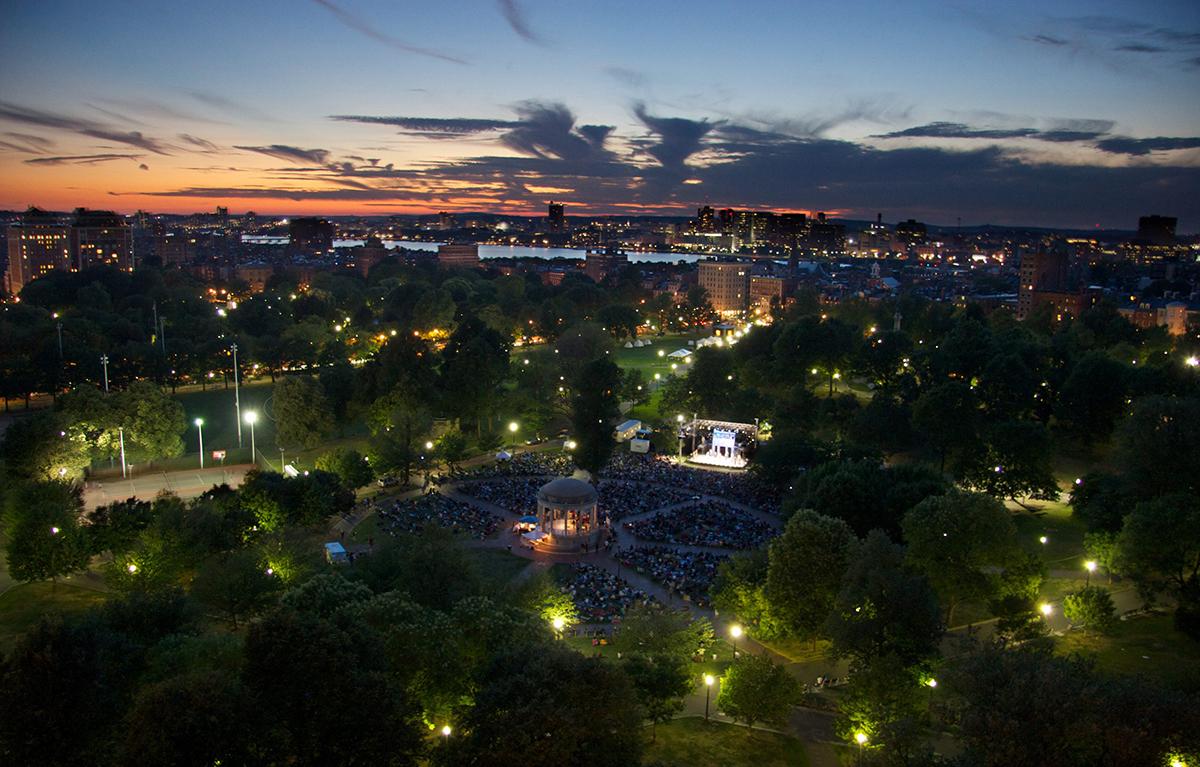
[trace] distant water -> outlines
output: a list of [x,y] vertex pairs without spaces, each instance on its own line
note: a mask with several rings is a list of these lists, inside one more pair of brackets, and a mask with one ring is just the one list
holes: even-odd
[[[552,259],[559,258],[581,260],[585,257],[585,251],[576,249],[537,247],[513,246],[479,245],[480,259],[500,259],[523,258]],[[684,253],[631,252],[627,254],[630,262],[674,263],[681,262],[694,263],[701,259],[700,255]],[[384,246],[388,248],[402,247],[413,250],[435,251],[441,243],[420,241],[382,240]],[[242,239],[245,243],[282,245],[287,244],[289,238],[244,235]],[[364,244],[364,240],[334,240],[334,246],[338,248],[359,246]]]

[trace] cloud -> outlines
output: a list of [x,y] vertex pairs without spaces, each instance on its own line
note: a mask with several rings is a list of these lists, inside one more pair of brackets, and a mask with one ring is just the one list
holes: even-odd
[[643,88],[647,83],[648,79],[646,75],[639,71],[624,67],[618,66],[605,67],[604,72],[610,77],[623,85],[633,88]]
[[185,133],[178,134],[179,139],[203,152],[212,153],[220,151],[219,147],[215,144],[204,139]]
[[402,132],[427,135],[434,138],[453,138],[473,134],[506,129],[513,127],[518,123],[513,121],[465,118],[442,118],[350,115],[332,115],[329,119],[340,121],[394,126],[402,129]]
[[1147,53],[1162,53],[1168,50],[1160,46],[1137,43],[1130,43],[1117,46],[1115,50],[1124,52]]
[[645,147],[645,151],[659,162],[663,168],[683,172],[686,159],[701,150],[701,140],[718,124],[707,120],[700,121],[677,117],[669,118],[658,117],[649,114],[644,104],[639,103],[634,105],[634,113],[647,129],[657,136],[657,143]]
[[599,132],[604,126],[591,126],[586,134],[575,129],[575,116],[564,104],[556,102],[525,101],[513,106],[518,118],[513,128],[499,138],[501,143],[518,152],[537,157],[551,157],[571,162],[604,160],[603,141],[608,132],[600,136]]
[[150,169],[148,165],[144,163],[143,163],[138,166],[140,170],[145,171],[149,171]]
[[1007,128],[975,128],[958,122],[936,122],[872,136],[872,138],[890,139],[903,138],[970,139],[1005,140],[1029,138],[1058,143],[1091,141],[1106,135],[1113,126],[1112,121],[1096,120],[1057,121],[1055,126],[1048,130],[1029,127]]
[[528,42],[539,45],[545,45],[546,41],[539,35],[532,31],[522,10],[516,0],[498,0],[500,11],[509,25],[516,34]]
[[327,10],[346,26],[376,41],[395,49],[452,63],[463,65],[468,64],[465,60],[434,50],[412,45],[378,30],[365,20],[333,3],[329,0],[314,0],[315,3]]
[[69,164],[82,165],[89,165],[125,159],[135,160],[140,159],[143,155],[135,154],[127,154],[109,153],[105,154],[77,155],[73,156],[54,156],[40,157],[24,160],[24,163],[32,165],[44,165],[48,166]]
[[1156,151],[1165,151],[1200,148],[1200,137],[1158,137],[1138,139],[1118,136],[1101,141],[1096,144],[1097,148],[1109,153],[1139,156],[1144,156]]
[[286,145],[276,144],[267,146],[245,146],[237,145],[233,148],[245,151],[253,152],[292,162],[323,165],[329,160],[329,151],[322,149],[304,149]]
[[255,108],[222,95],[201,90],[187,90],[187,95],[204,105],[224,112],[233,116],[245,118],[263,122],[277,122],[278,120],[273,116]]
[[47,150],[53,147],[56,143],[51,140],[41,136],[30,134],[15,132],[5,132],[3,135],[14,140],[22,142],[41,150]]
[[166,146],[138,131],[129,132],[117,130],[95,121],[24,107],[7,102],[0,102],[0,118],[25,124],[67,131],[102,140],[131,145],[158,154],[170,154]]

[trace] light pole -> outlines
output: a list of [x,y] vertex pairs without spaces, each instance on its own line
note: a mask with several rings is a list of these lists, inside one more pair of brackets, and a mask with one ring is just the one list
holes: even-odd
[[1097,563],[1093,560],[1089,560],[1084,563],[1087,574],[1086,579],[1085,586],[1090,586],[1090,577],[1092,573],[1094,573],[1097,568]]
[[734,624],[730,627],[729,632],[733,640],[732,645],[734,658],[737,658],[738,654],[737,647],[737,640],[742,636],[743,630],[739,624]]
[[281,445],[280,450],[281,461],[280,468],[280,473],[282,474],[284,473],[285,459],[285,449]]
[[63,323],[59,321],[56,326],[57,328],[58,343],[58,347],[60,359],[61,362],[64,356],[63,349],[63,342],[62,337]]
[[565,627],[565,620],[560,616],[553,618],[552,625],[557,637],[561,639],[562,632]]
[[202,418],[195,418],[194,423],[198,430],[200,463],[200,468],[204,469],[204,454],[203,433],[202,428],[204,422]]
[[120,450],[122,469],[122,474],[123,478],[127,478],[127,469],[125,449],[123,435],[123,427],[119,427],[119,436]]
[[108,359],[107,355],[101,355],[100,359],[103,369],[103,373],[104,389],[107,394],[109,391],[108,366]]
[[513,452],[515,453],[517,446],[517,441],[516,434],[519,429],[519,424],[515,421],[513,421],[508,424],[508,429],[513,439]]
[[239,376],[237,357],[237,343],[232,343],[231,347],[233,358],[233,369],[235,381],[235,404],[238,440],[239,448],[243,446],[241,425],[242,417],[240,407]]
[[858,756],[858,764],[861,765],[863,757],[863,751],[868,740],[868,736],[863,732],[860,731],[855,733],[855,740],[859,747]]
[[677,429],[678,453],[678,458],[681,463],[682,461],[682,455],[683,439],[682,426],[685,420],[684,414],[677,414],[676,419],[678,425]]
[[706,674],[704,677],[704,682],[706,687],[705,710],[705,721],[709,722],[709,708],[710,692],[715,680],[711,674]]
[[255,434],[254,427],[258,417],[257,411],[247,411],[244,417],[245,421],[250,426],[251,438],[251,453],[252,463],[256,463],[256,457]]
[[447,724],[442,726],[441,731],[443,738],[443,744],[447,743],[452,730],[451,726]]

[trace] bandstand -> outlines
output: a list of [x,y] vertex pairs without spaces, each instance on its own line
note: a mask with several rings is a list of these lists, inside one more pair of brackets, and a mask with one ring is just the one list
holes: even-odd
[[602,538],[597,509],[597,491],[592,485],[582,480],[562,476],[545,484],[537,493],[537,518],[536,545],[541,548],[559,551],[581,551],[585,543],[590,548],[594,548]]

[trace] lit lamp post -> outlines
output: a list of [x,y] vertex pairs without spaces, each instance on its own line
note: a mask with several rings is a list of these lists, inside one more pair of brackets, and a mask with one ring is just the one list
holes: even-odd
[[737,645],[737,640],[743,635],[743,628],[738,624],[734,624],[730,627],[729,632],[733,640],[732,644],[733,654],[735,658],[738,656]]
[[1042,603],[1039,607],[1040,612],[1042,613],[1044,617],[1048,620],[1053,612],[1053,606],[1049,603]]
[[556,616],[551,622],[557,637],[561,638],[563,630],[565,627],[565,620],[560,616]]
[[860,731],[855,733],[854,738],[859,747],[858,756],[858,764],[862,765],[863,751],[868,740],[866,733]]
[[233,359],[233,368],[235,383],[235,405],[238,440],[239,448],[242,447],[242,431],[241,427],[242,417],[240,406],[239,375],[237,360],[237,345],[235,342],[231,347]]
[[107,355],[102,355],[100,359],[103,369],[103,373],[104,389],[107,394],[109,391],[108,366],[108,359]]
[[513,440],[513,448],[514,454],[517,446],[516,434],[519,429],[519,424],[515,421],[513,421],[508,424],[508,429],[511,435]]
[[203,434],[202,429],[204,422],[202,418],[195,418],[194,423],[198,430],[199,445],[200,467],[202,470],[204,467],[204,451]]
[[1085,586],[1090,586],[1090,575],[1095,572],[1097,568],[1097,563],[1093,560],[1087,560],[1084,564],[1087,574],[1085,584]]
[[714,677],[710,674],[706,674],[704,677],[704,682],[706,687],[705,710],[705,722],[709,721],[709,705],[711,689],[715,681]]
[[256,464],[255,432],[254,427],[258,417],[257,411],[249,411],[245,413],[244,419],[250,427],[251,437],[251,452],[252,462]]
[[676,419],[678,426],[677,430],[678,444],[678,457],[681,462],[682,460],[682,453],[683,441],[682,426],[685,420],[684,414],[677,414]]
[[442,726],[441,730],[440,730],[443,737],[443,743],[449,742],[447,741],[452,731],[452,729],[450,725],[447,724]]

